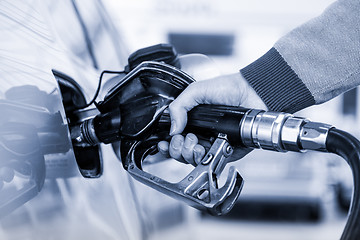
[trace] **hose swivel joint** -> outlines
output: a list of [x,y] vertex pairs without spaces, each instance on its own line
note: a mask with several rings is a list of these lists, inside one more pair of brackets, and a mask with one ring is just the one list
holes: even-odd
[[258,148],[277,151],[294,151],[311,150],[326,151],[326,140],[328,131],[332,126],[325,124],[316,122],[312,122],[307,119],[299,117],[296,117],[291,114],[280,112],[264,112],[266,111],[252,109],[245,115],[241,123],[240,132],[243,144],[247,147]]

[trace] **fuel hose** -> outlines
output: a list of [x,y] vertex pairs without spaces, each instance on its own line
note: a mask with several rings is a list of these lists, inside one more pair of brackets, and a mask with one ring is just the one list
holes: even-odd
[[326,147],[329,152],[334,153],[340,156],[346,160],[350,167],[352,171],[353,177],[353,184],[354,184],[352,200],[348,216],[348,219],[341,237],[341,240],[351,240],[360,239],[360,205],[360,194],[359,190],[360,182],[360,142],[354,137],[348,133],[341,130],[335,128],[331,128],[328,133],[326,141]]

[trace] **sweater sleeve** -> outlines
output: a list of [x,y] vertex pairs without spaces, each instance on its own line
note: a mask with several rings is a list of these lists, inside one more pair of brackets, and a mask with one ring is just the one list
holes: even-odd
[[263,56],[251,64],[240,70],[243,76],[255,90],[267,105],[269,109],[277,111],[295,112],[312,105],[324,102],[360,84],[360,0],[339,0],[328,7],[323,14],[296,28],[278,40],[273,47]]

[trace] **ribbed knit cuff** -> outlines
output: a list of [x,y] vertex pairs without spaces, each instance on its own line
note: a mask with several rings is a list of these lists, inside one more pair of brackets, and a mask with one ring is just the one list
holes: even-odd
[[271,48],[267,53],[246,67],[240,70],[241,73],[262,99],[270,110],[275,111],[280,111],[292,113],[296,112],[307,107],[315,104],[314,98],[309,90],[297,75],[286,62],[280,54],[275,48]]

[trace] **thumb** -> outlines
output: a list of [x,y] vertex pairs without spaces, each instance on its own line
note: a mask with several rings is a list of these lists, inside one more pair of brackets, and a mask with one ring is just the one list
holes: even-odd
[[184,129],[187,123],[187,111],[182,107],[180,107],[170,108],[170,105],[169,107],[170,112],[171,122],[170,135],[173,136],[177,134],[180,134]]
[[169,109],[171,120],[171,124],[170,135],[172,136],[176,134],[180,134],[184,129],[187,123],[187,112],[199,104],[203,103],[201,100],[202,92],[201,88],[196,88],[197,82],[191,84],[169,105]]

